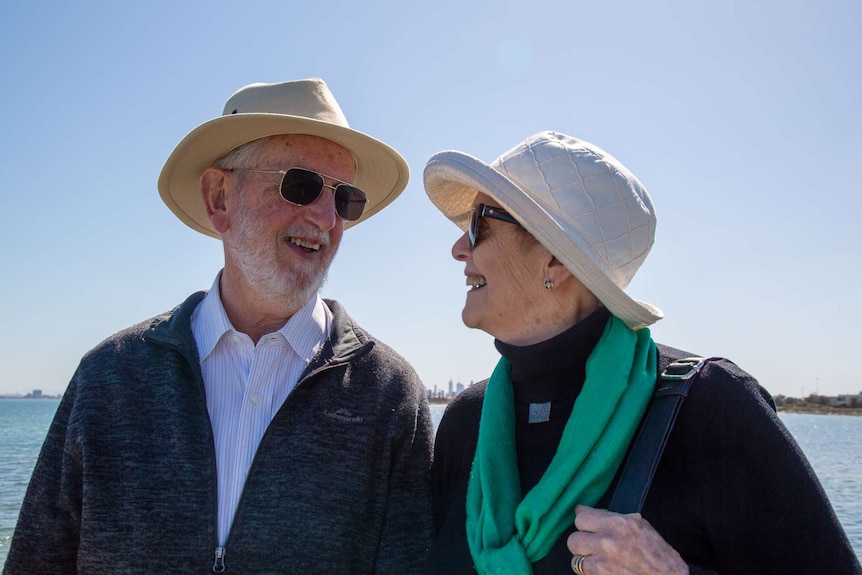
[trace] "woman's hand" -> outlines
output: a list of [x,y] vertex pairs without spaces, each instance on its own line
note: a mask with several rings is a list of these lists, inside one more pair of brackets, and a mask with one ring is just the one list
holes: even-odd
[[688,575],[689,569],[681,557],[639,513],[623,515],[579,505],[576,509],[575,525],[579,530],[569,536],[567,542],[568,549],[575,557],[582,556],[581,571],[584,575],[616,575],[654,573]]

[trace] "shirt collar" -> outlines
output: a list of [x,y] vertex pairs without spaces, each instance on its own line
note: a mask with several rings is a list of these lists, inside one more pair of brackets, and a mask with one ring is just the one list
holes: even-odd
[[278,331],[287,341],[296,353],[308,364],[324,344],[331,330],[332,320],[332,313],[319,296],[315,294],[313,298],[287,321]]
[[[311,360],[325,342],[331,330],[332,322],[332,312],[316,293],[313,298],[287,321],[276,333],[281,334],[296,353],[307,363]],[[211,354],[222,337],[227,333],[239,333],[230,322],[221,300],[219,287],[221,275],[221,270],[217,275],[207,295],[194,311],[191,319],[192,327],[201,363]]]

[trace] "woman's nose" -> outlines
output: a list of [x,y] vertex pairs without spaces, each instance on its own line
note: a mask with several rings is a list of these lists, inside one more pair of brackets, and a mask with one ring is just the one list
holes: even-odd
[[458,261],[466,261],[472,252],[469,241],[468,235],[465,231],[453,245],[451,251],[452,257]]

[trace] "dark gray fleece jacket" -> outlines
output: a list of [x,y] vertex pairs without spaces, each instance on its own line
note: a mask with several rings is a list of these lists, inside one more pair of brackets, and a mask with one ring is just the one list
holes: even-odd
[[250,471],[221,560],[217,561],[215,456],[198,355],[190,325],[191,313],[205,294],[200,291],[174,310],[112,336],[85,356],[70,383],[44,443],[25,498],[4,570],[5,575],[68,573],[261,573],[407,574],[421,570],[433,531],[429,476],[433,430],[422,384],[406,360],[356,326],[337,302],[326,300],[334,315],[331,338],[309,366],[273,420],[261,442]]

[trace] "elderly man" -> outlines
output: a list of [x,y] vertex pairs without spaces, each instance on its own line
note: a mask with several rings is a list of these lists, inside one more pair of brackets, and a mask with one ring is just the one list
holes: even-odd
[[228,100],[223,115],[196,128],[174,149],[159,178],[159,192],[170,209],[192,229],[222,239],[226,261],[208,293],[196,293],[173,310],[112,336],[85,355],[68,388],[43,447],[20,514],[4,573],[399,573],[419,572],[432,534],[429,475],[433,431],[421,381],[401,356],[360,328],[337,302],[317,296],[346,228],[368,218],[392,201],[405,188],[409,173],[403,158],[383,143],[350,128],[337,102],[321,79],[242,87]]

